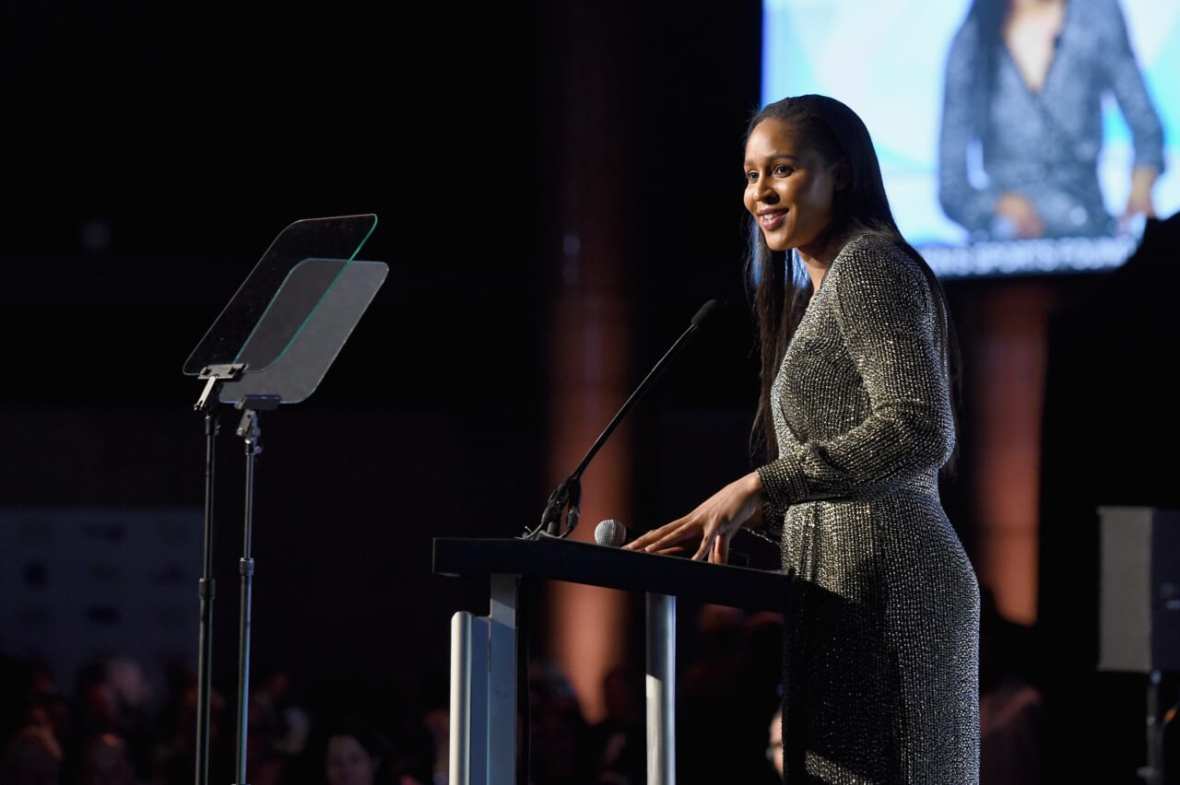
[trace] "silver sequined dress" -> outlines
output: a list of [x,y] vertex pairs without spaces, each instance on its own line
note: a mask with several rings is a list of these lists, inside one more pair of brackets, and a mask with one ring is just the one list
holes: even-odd
[[954,430],[940,326],[931,291],[918,264],[885,238],[866,234],[849,241],[833,262],[794,335],[773,386],[773,412],[780,457],[759,469],[771,514],[782,523],[783,568],[798,575],[806,591],[798,613],[787,623],[790,733],[802,734],[809,781],[827,783],[923,783],[931,785],[975,785],[979,776],[978,645],[979,593],[975,574],[939,500],[938,472],[953,450]]

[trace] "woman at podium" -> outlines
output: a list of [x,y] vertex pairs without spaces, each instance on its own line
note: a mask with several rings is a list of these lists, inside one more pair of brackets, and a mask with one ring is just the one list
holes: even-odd
[[751,279],[756,281],[755,308],[760,330],[761,393],[754,433],[770,457],[763,466],[723,488],[687,515],[647,533],[627,547],[659,553],[695,547],[694,558],[724,563],[731,538],[740,527],[764,527],[778,534],[784,570],[797,576],[802,589],[798,615],[787,619],[786,711],[791,718],[784,744],[799,751],[811,781],[826,783],[978,783],[979,766],[978,661],[979,591],[975,574],[940,502],[938,480],[955,455],[957,354],[944,294],[929,267],[900,234],[893,219],[868,130],[853,110],[831,98],[809,94],[769,104],[752,119],[746,136],[744,203],[751,216]]

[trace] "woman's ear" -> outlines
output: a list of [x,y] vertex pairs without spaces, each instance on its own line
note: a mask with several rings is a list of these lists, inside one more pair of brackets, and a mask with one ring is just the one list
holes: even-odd
[[851,169],[846,159],[842,159],[835,164],[833,168],[833,173],[836,190],[843,190],[849,187],[851,183]]

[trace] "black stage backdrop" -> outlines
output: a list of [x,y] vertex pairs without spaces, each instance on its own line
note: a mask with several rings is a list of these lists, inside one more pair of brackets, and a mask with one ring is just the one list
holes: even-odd
[[[436,535],[511,536],[537,518],[546,490],[546,327],[563,234],[557,207],[564,147],[560,106],[569,99],[568,8],[542,2],[469,6],[337,4],[314,11],[222,5],[182,11],[166,4],[7,4],[0,67],[5,96],[2,325],[5,377],[0,393],[0,432],[5,433],[0,503],[8,507],[147,507],[201,504],[201,422],[189,411],[199,386],[180,374],[181,362],[275,234],[295,218],[374,210],[382,219],[363,256],[391,263],[391,277],[318,393],[306,405],[265,417],[257,500],[255,652],[259,669],[288,668],[309,683],[379,686],[412,702],[436,703],[444,697],[449,613],[459,607],[480,608],[480,589],[431,577],[429,542]],[[740,134],[758,99],[760,5],[596,3],[610,37],[596,43],[624,64],[616,98],[625,122],[623,217],[636,380],[707,297],[727,296],[733,306],[635,414],[636,514],[644,527],[680,514],[747,466],[745,437],[757,392],[752,337],[741,290]],[[1177,503],[1166,456],[1177,435],[1162,392],[1175,346],[1176,321],[1163,318],[1175,288],[1174,268],[1157,264],[1140,274],[1055,280],[1065,314],[1054,323],[1043,486],[1042,637],[1078,643],[1054,654],[1067,669],[1029,658],[1030,677],[1085,711],[1052,711],[1050,773],[1094,764],[1072,758],[1071,739],[1118,739],[1109,772],[1123,774],[1138,752],[1142,699],[1134,679],[1117,684],[1092,677],[1097,524],[1082,520],[1097,502]],[[220,456],[217,683],[232,694],[241,459],[228,416]],[[950,285],[961,332],[973,330],[971,304],[997,282]],[[971,465],[945,499],[966,542],[974,529],[966,504]],[[1124,332],[1096,338],[1094,312]],[[1157,262],[1177,250],[1166,245],[1152,252]]]

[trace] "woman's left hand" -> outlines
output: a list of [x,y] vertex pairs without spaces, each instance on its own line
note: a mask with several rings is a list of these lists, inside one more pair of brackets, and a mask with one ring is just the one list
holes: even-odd
[[727,561],[729,543],[734,533],[743,525],[755,517],[760,508],[761,478],[755,471],[724,487],[687,515],[646,533],[623,547],[630,550],[641,550],[654,553],[667,553],[682,549],[688,544],[699,543],[693,559],[700,560],[707,557],[710,562],[721,564]]
[[1121,219],[1124,225],[1135,215],[1142,214],[1148,217],[1155,217],[1155,213],[1152,198],[1152,190],[1159,173],[1152,167],[1135,167],[1132,174],[1132,182],[1127,204]]

